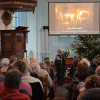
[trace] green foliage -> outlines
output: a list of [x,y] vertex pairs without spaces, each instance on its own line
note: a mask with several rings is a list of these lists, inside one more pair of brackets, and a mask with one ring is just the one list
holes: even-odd
[[62,51],[63,55],[67,58],[69,55],[70,57],[71,51],[69,50],[65,50],[63,49]]
[[73,50],[77,51],[75,53],[80,57],[85,57],[89,59],[90,60],[91,60],[97,56],[100,56],[100,36],[94,35],[80,35],[76,37],[74,43],[72,45]]

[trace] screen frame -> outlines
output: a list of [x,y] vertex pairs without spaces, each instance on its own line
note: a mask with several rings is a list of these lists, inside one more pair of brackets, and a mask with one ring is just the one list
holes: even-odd
[[[51,36],[61,36],[65,35],[63,36],[67,35],[65,36],[70,35],[97,35],[95,36],[100,35],[100,17],[99,20],[99,34],[50,34],[49,19],[49,7],[50,3],[67,3],[71,4],[74,3],[72,4],[77,3],[99,3],[99,10],[100,8],[100,2],[98,1],[94,1],[88,2],[89,1],[85,2],[48,2],[48,35]],[[99,12],[99,17],[100,15],[100,10]]]

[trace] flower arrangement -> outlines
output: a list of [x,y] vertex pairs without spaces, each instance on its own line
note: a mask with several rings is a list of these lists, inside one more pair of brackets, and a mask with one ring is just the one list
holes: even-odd
[[69,57],[71,53],[71,50],[64,50],[63,48],[62,53],[67,59],[68,55]]

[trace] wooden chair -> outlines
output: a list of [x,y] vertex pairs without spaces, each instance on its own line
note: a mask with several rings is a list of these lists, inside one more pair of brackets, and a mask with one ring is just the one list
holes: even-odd
[[45,96],[45,100],[47,100],[48,96],[48,75],[46,75],[45,78],[43,77],[38,76],[43,80],[43,85]]
[[55,80],[53,80],[53,82],[54,92],[56,92],[56,85],[57,81]]
[[45,100],[45,97],[44,92],[39,82],[36,82],[32,83],[28,83],[31,85],[32,91],[32,96],[31,100]]

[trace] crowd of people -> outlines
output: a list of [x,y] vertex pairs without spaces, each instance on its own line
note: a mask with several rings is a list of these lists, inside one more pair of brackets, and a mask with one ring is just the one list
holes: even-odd
[[44,61],[45,62],[38,63],[36,59],[35,58],[31,58],[29,61],[25,59],[18,59],[18,61],[14,55],[13,57],[7,58],[3,58],[1,63],[0,70],[0,100],[46,100],[45,95],[45,93],[43,81],[41,77],[43,77],[47,76],[48,82],[48,100],[50,100],[54,99],[55,95],[53,84],[53,80],[51,76],[50,75],[50,63],[49,58],[45,58]]
[[76,57],[73,61],[74,67],[73,65],[74,69],[73,72],[75,73],[71,73],[72,75],[72,79],[70,83],[66,85],[66,88],[68,91],[66,100],[99,100],[100,98],[99,92],[100,90],[100,58],[98,57],[94,59],[91,61],[87,60],[89,59],[83,58],[78,58]]
[[0,100],[14,100],[16,97],[16,100],[47,100],[45,99],[44,86],[43,81],[41,77],[43,77],[47,76],[48,80],[48,100],[51,100],[55,98],[54,86],[53,85],[53,81],[55,78],[57,82],[57,86],[63,86],[63,84],[66,84],[66,89],[68,90],[66,100],[99,100],[100,98],[99,91],[100,93],[100,58],[98,57],[90,61],[88,59],[84,58],[74,57],[73,60],[73,66],[71,69],[69,74],[71,74],[71,82],[69,83],[64,83],[64,77],[67,69],[66,67],[64,54],[63,56],[61,49],[58,49],[58,55],[56,55],[55,60],[55,66],[51,67],[50,61],[48,57],[45,58],[43,62],[39,63],[37,61],[35,58],[31,58],[30,60],[23,59],[19,59],[17,60],[15,56],[11,56],[10,58],[3,58],[1,63],[0,70]]

